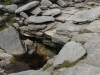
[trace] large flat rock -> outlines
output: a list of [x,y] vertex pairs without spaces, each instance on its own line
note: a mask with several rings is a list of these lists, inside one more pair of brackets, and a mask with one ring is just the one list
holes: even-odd
[[88,10],[83,10],[76,13],[72,16],[71,16],[69,20],[71,20],[75,23],[85,23],[93,21],[98,18],[100,17],[100,12],[99,14],[100,10],[100,7],[95,7],[97,8],[93,8]]
[[0,47],[5,50],[6,50],[7,53],[12,54],[23,54],[24,52],[24,50],[20,40],[18,32],[12,27],[10,27],[0,32]]

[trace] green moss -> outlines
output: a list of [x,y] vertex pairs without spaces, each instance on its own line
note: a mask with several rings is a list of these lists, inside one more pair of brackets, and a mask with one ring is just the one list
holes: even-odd
[[48,64],[42,68],[44,69],[42,70],[46,70],[52,66],[52,64]]
[[12,4],[11,0],[8,0],[4,2],[0,2],[0,4],[7,5],[8,5]]

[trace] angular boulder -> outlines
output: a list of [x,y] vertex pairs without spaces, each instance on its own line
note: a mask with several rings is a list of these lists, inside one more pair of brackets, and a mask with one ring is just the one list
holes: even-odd
[[54,63],[53,62],[54,67],[56,67],[64,63],[67,63],[65,64],[69,63],[68,64],[73,63],[80,59],[81,57],[82,59],[82,55],[83,57],[86,53],[86,50],[84,49],[80,43],[77,43],[73,41],[66,43],[59,53],[55,58]]
[[6,51],[7,53],[12,54],[21,54],[25,53],[25,52],[21,43],[18,32],[14,29],[16,28],[10,27],[0,32],[0,47]]

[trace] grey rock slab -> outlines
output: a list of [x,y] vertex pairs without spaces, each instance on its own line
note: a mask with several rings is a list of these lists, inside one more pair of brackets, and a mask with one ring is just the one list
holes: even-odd
[[60,14],[61,14],[61,10],[59,9],[48,9],[50,10],[46,10],[43,14],[45,16],[56,16]]
[[94,21],[85,27],[86,30],[96,33],[99,33],[100,31],[100,20],[96,20]]
[[31,16],[25,20],[27,21],[25,22],[30,23],[39,23],[52,22],[56,20],[51,16]]
[[11,13],[15,13],[15,12],[18,7],[16,4],[11,4],[13,5],[8,5],[5,7],[6,11],[10,12]]
[[7,53],[12,54],[21,54],[25,53],[25,52],[21,43],[21,40],[20,40],[18,32],[12,27],[10,27],[0,32],[0,47],[5,50],[6,50]]
[[77,43],[73,41],[66,43],[59,53],[55,58],[53,65],[54,67],[59,66],[59,65],[64,63],[64,62],[68,63],[66,62],[71,63],[75,62],[81,58],[82,58],[82,55],[83,57],[86,53],[86,50],[84,49],[80,43]]
[[24,71],[17,73],[7,74],[10,75],[51,75],[49,72],[36,70],[37,71],[33,70],[27,70],[29,71]]
[[52,40],[52,42],[57,43],[63,45],[69,41],[71,39],[66,35],[67,36],[63,35],[54,34],[51,38]]
[[34,2],[30,2],[18,8],[15,12],[16,13],[20,13],[20,12],[28,10],[35,7],[39,5],[39,1],[32,1]]
[[100,12],[99,14],[100,10],[100,7],[95,7],[97,8],[92,8],[92,9],[80,11],[76,13],[69,18],[69,20],[72,20],[74,24],[75,23],[87,23],[95,20],[99,18],[100,16]]
[[87,64],[81,63],[78,64],[72,67],[68,68],[64,68],[54,72],[54,75],[100,75],[100,68]]
[[74,41],[84,43],[91,39],[95,37],[99,37],[100,35],[100,34],[96,33],[83,33],[81,34],[77,34],[73,36],[71,40]]
[[100,67],[100,37],[96,37],[94,38],[93,38],[89,40],[84,44],[84,48],[87,50],[87,55],[88,53],[87,57],[84,62],[95,66]]

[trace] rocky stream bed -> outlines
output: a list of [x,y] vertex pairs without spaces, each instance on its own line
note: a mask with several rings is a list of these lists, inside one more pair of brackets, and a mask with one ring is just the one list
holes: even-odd
[[100,1],[98,0],[0,0],[0,75],[100,75]]

